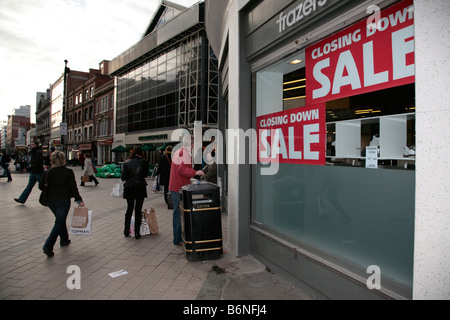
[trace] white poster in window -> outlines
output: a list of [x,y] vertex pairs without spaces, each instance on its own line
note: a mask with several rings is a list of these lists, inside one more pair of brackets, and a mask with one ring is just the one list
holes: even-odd
[[378,167],[378,147],[376,146],[369,146],[367,147],[366,148],[366,168],[377,169]]

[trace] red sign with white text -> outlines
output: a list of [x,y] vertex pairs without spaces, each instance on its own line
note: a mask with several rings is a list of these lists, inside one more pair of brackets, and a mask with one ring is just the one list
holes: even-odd
[[317,104],[315,105],[302,107],[257,117],[258,147],[258,162],[266,163],[271,162],[298,164],[325,165],[326,140],[325,109],[325,104]]
[[317,103],[407,84],[414,83],[415,79],[414,34],[414,19],[413,0],[406,0],[376,14],[376,12],[366,20],[360,22],[306,49],[306,78],[307,88],[306,97],[307,103]]

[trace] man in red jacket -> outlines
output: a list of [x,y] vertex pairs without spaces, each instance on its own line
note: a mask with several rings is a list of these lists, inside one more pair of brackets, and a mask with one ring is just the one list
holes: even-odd
[[181,187],[190,183],[190,179],[195,176],[204,176],[203,171],[199,170],[197,171],[192,168],[192,156],[191,152],[194,145],[194,140],[193,136],[185,136],[183,140],[183,146],[172,155],[172,160],[169,184],[169,190],[171,194],[173,205],[173,243],[176,245],[181,245],[182,241],[181,232],[181,218],[179,206],[180,199],[179,194]]

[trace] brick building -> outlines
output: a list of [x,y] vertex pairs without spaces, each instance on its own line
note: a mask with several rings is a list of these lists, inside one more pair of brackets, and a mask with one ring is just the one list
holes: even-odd
[[[97,152],[96,145],[93,138],[97,136],[96,128],[98,130],[95,118],[100,104],[96,96],[97,89],[108,83],[111,79],[107,74],[101,73],[107,71],[103,68],[101,69],[89,69],[88,78],[75,88],[67,91],[67,98],[66,119],[68,128],[66,142],[65,142],[67,154],[69,160],[78,159],[80,154],[89,153],[96,156]],[[105,63],[103,61],[101,65]]]
[[[12,115],[8,116],[7,130],[6,139],[6,145],[5,147],[6,151],[11,153],[15,151],[17,144],[25,145],[25,138],[24,133],[29,130],[31,126],[30,119],[30,106],[28,105],[26,106],[21,106],[20,109],[13,109]],[[22,133],[22,137],[21,137],[19,133]]]
[[[95,101],[93,149],[95,153],[93,153],[97,160],[97,164],[105,164],[112,161],[112,155],[111,151],[113,142],[114,128],[114,79],[110,78],[110,80],[96,88],[94,94]],[[100,70],[105,76],[109,71],[109,61],[104,61],[100,63]]]

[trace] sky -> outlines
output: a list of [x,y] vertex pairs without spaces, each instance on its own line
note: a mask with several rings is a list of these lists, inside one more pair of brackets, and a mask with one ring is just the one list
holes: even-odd
[[[112,60],[140,40],[161,0],[0,0],[0,78],[0,120],[6,120],[13,110],[23,105],[31,105],[31,122],[35,124],[36,92],[45,92],[64,72],[64,60],[68,60],[67,66],[73,70],[87,72],[91,69],[98,69],[101,61]],[[199,0],[171,0],[171,2],[189,7]]]

